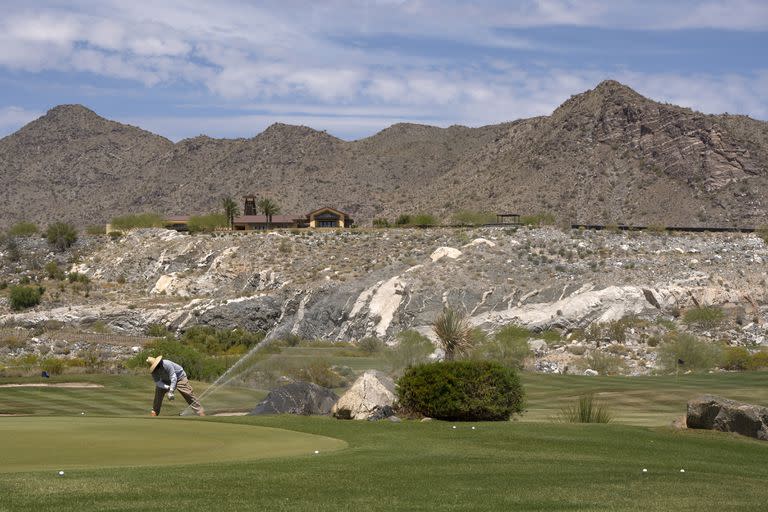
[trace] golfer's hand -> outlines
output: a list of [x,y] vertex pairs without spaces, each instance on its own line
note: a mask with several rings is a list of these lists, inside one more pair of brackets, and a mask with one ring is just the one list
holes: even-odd
[[169,401],[173,401],[175,398],[174,392],[170,391],[167,394],[167,396]]

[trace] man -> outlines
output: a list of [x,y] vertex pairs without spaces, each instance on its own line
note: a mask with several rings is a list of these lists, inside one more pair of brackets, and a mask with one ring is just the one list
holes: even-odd
[[151,416],[158,416],[161,408],[164,396],[167,391],[168,399],[172,401],[175,398],[174,393],[177,389],[186,401],[197,414],[199,416],[205,416],[205,412],[197,398],[195,396],[184,369],[178,364],[166,359],[160,355],[156,357],[148,357],[146,361],[150,364],[150,371],[156,384],[154,401]]

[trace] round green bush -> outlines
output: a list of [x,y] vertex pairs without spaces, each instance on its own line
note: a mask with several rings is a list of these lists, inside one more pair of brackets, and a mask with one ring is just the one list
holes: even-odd
[[409,368],[397,382],[397,392],[400,405],[406,409],[425,416],[443,420],[468,421],[500,421],[507,420],[515,413],[522,413],[524,406],[524,393],[516,371],[493,361],[445,361],[418,365]]
[[9,302],[12,309],[16,311],[36,306],[40,303],[41,297],[44,291],[44,288],[37,286],[13,286],[10,291]]

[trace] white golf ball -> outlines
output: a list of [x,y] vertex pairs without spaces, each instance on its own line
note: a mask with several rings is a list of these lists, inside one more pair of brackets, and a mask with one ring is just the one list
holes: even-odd
[[64,476],[65,472],[64,474],[64,471],[59,471],[58,474],[60,476]]
[[454,424],[454,426],[452,426],[452,429],[456,429],[457,428]]
[[314,454],[319,454],[319,452],[320,451],[316,450],[315,449]]
[[649,471],[645,468],[643,468],[642,471],[643,473],[647,473]]
[[685,470],[684,469],[680,469],[680,473],[685,473]]
[[473,430],[475,430],[475,427],[473,426],[470,428]]

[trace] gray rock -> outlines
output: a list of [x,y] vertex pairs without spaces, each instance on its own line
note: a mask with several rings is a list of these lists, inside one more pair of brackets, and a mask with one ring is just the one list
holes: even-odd
[[195,323],[206,325],[219,329],[228,329],[241,328],[253,332],[267,332],[272,328],[280,317],[281,305],[275,298],[267,296],[260,296],[243,300],[233,300],[221,305],[207,310],[197,317]]
[[390,405],[386,405],[379,407],[375,407],[370,413],[367,419],[369,421],[376,421],[389,418],[394,417],[394,410]]
[[299,381],[272,390],[263,401],[259,403],[250,415],[275,414],[320,415],[328,415],[338,399],[337,395],[331,390],[310,382]]
[[746,436],[762,440],[768,440],[768,407],[748,404],[712,395],[704,395],[688,402],[686,420],[688,428],[716,430],[726,432],[734,432]]

